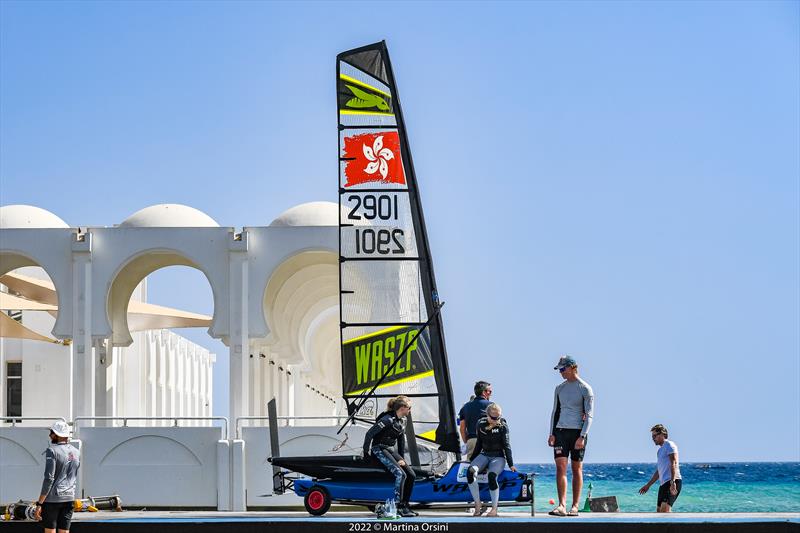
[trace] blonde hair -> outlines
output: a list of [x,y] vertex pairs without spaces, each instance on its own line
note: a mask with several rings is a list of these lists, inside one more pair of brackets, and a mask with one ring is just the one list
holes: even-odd
[[492,402],[488,405],[486,409],[487,416],[490,410],[494,411],[499,415],[497,416],[502,415],[502,410],[501,406],[497,403]]
[[387,411],[397,411],[401,407],[410,407],[411,403],[409,397],[404,395],[400,395],[395,397],[388,400],[387,405]]

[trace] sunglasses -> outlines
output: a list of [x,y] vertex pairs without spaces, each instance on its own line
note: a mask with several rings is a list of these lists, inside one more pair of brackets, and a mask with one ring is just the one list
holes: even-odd
[[564,366],[566,367],[561,367],[557,370],[561,373],[562,373],[571,367],[567,366]]
[[487,413],[488,418],[489,418],[493,420],[498,420],[502,417],[498,416],[494,417],[496,416],[488,415]]
[[663,433],[656,433],[654,434],[653,434],[651,438],[653,439],[651,440],[655,440],[658,436],[663,435]]

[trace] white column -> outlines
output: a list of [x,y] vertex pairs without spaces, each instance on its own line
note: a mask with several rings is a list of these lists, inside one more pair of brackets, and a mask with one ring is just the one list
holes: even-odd
[[94,379],[95,416],[108,416],[107,403],[107,369],[108,361],[106,343],[106,339],[95,339],[93,345]]
[[92,274],[91,251],[91,234],[86,234],[83,241],[73,241],[72,246],[73,286],[73,329],[71,411],[72,418],[79,416],[95,416],[94,385],[93,345],[92,336]]
[[292,371],[291,368],[287,367],[286,377],[287,387],[287,407],[289,416],[295,416],[295,372]]
[[249,380],[248,376],[249,364],[249,350],[248,313],[249,289],[248,285],[249,267],[247,252],[248,246],[247,233],[243,231],[238,241],[233,239],[229,240],[229,278],[230,310],[229,322],[230,340],[230,381],[229,385],[230,397],[230,420],[233,425],[238,417],[248,415],[249,389]]
[[267,405],[272,398],[273,394],[272,383],[272,371],[273,365],[270,364],[270,358],[272,355],[269,350],[264,350],[264,359],[261,360],[261,380],[262,386],[261,403],[262,407],[261,408],[262,416],[267,416]]
[[248,378],[250,394],[247,400],[247,412],[252,415],[257,415],[258,394],[259,390],[258,381],[258,365],[259,365],[257,352],[252,346],[248,346],[247,364],[248,368]]

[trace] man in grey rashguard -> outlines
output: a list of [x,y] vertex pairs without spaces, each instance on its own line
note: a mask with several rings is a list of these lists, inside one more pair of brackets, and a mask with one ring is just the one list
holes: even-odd
[[71,522],[74,500],[76,496],[77,473],[80,466],[80,451],[69,443],[69,427],[65,421],[57,421],[50,427],[50,435],[51,443],[45,452],[45,466],[44,479],[37,503],[36,518],[42,522],[45,533],[55,533],[57,527],[59,533],[65,533],[69,531]]
[[[559,500],[558,506],[548,513],[555,516],[577,516],[583,481],[582,466],[589,430],[593,418],[594,396],[593,391],[589,384],[578,376],[578,365],[574,358],[565,355],[561,357],[554,369],[558,370],[565,381],[558,385],[555,390],[553,407],[550,423],[551,432],[548,438],[548,445],[553,447],[556,466],[556,481]],[[572,475],[572,504],[570,510],[566,511],[567,467],[567,459],[571,457]]]

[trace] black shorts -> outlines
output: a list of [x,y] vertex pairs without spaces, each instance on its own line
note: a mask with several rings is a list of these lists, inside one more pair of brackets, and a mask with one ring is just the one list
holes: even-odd
[[571,457],[572,461],[583,462],[586,445],[588,442],[588,437],[585,438],[584,444],[584,448],[579,450],[574,449],[575,443],[580,436],[581,429],[570,429],[556,428],[554,432],[555,441],[554,450],[554,458],[565,457]]
[[671,507],[672,507],[680,494],[682,483],[681,479],[677,479],[675,482],[677,491],[677,494],[673,495],[670,492],[670,482],[667,482],[661,485],[658,492],[657,509],[663,502],[667,503]]
[[73,502],[69,502],[51,503],[46,503],[42,504],[42,518],[41,523],[44,528],[49,529],[54,529],[69,530],[73,513]]

